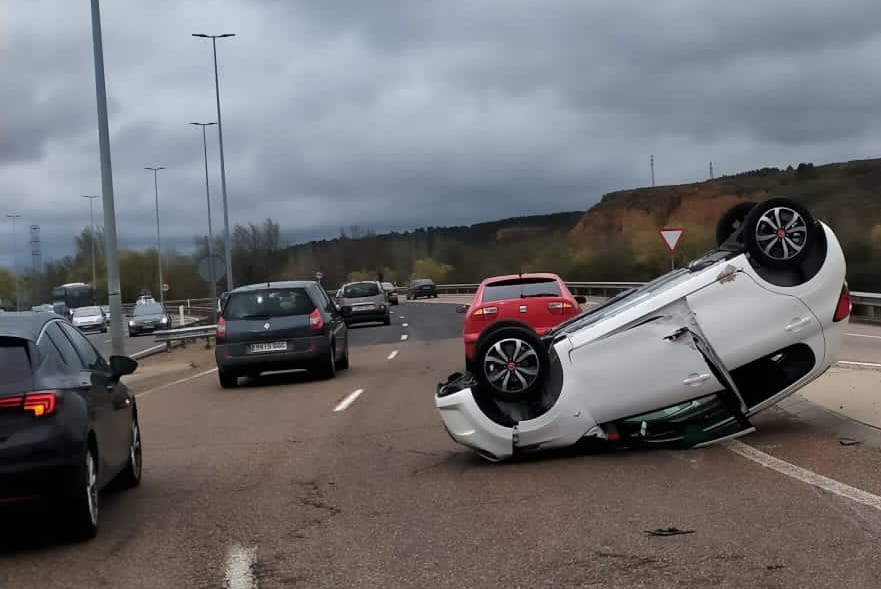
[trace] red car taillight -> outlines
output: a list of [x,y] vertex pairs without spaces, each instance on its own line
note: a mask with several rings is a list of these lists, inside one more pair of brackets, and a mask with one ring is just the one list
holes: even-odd
[[551,313],[556,314],[570,314],[577,311],[577,307],[568,301],[553,301],[548,303],[548,308]]
[[852,305],[850,294],[846,282],[842,288],[833,319],[834,323],[840,321],[848,317],[851,313]]
[[476,319],[483,320],[490,320],[498,314],[498,306],[489,306],[487,307],[482,307],[477,309],[472,313],[471,317]]
[[219,317],[216,327],[216,339],[218,340],[224,338],[226,334],[226,323],[224,317]]
[[310,314],[309,318],[310,328],[314,331],[320,331],[324,328],[324,323],[323,318],[318,307]]
[[52,414],[56,411],[57,403],[57,397],[55,392],[47,391],[41,391],[27,394],[0,398],[0,410],[19,409],[30,412],[36,417],[40,417]]

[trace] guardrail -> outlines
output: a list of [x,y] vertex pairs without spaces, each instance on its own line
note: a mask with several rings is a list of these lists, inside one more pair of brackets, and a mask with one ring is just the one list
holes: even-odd
[[875,321],[881,321],[881,293],[855,292],[851,292],[852,314],[860,318]]
[[161,330],[154,332],[155,340],[159,343],[165,343],[167,351],[171,349],[172,342],[179,341],[184,345],[189,341],[193,341],[204,338],[206,349],[211,347],[211,341],[216,335],[216,325],[201,325],[199,326],[185,327],[166,330]]

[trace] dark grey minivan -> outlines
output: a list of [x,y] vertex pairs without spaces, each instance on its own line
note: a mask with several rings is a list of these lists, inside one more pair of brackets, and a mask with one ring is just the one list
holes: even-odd
[[349,354],[347,326],[335,304],[316,281],[290,281],[257,284],[239,287],[228,293],[217,325],[215,355],[221,387],[228,388],[236,386],[238,376],[258,376],[261,372],[306,368],[325,378],[334,378],[337,369],[346,369],[349,364]]

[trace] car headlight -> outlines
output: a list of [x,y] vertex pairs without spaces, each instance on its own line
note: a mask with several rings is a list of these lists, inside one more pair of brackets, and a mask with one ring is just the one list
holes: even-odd
[[386,307],[385,304],[380,304],[380,310],[385,310]]
[[165,324],[168,323],[168,318],[166,317],[162,317],[161,319],[161,323]]
[[132,327],[135,325],[135,322],[132,320],[129,321],[129,326]]

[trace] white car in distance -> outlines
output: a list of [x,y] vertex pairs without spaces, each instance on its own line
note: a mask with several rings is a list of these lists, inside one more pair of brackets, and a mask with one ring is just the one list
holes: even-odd
[[851,308],[844,255],[833,230],[796,201],[776,197],[761,203],[741,203],[731,208],[717,223],[717,248],[687,265],[609,300],[560,325],[540,338],[527,326],[514,321],[499,321],[483,332],[476,346],[473,372],[456,373],[437,387],[434,401],[450,437],[492,462],[508,459],[523,453],[573,445],[590,438],[630,447],[695,447],[753,432],[750,417],[775,404],[824,373],[835,362]]

